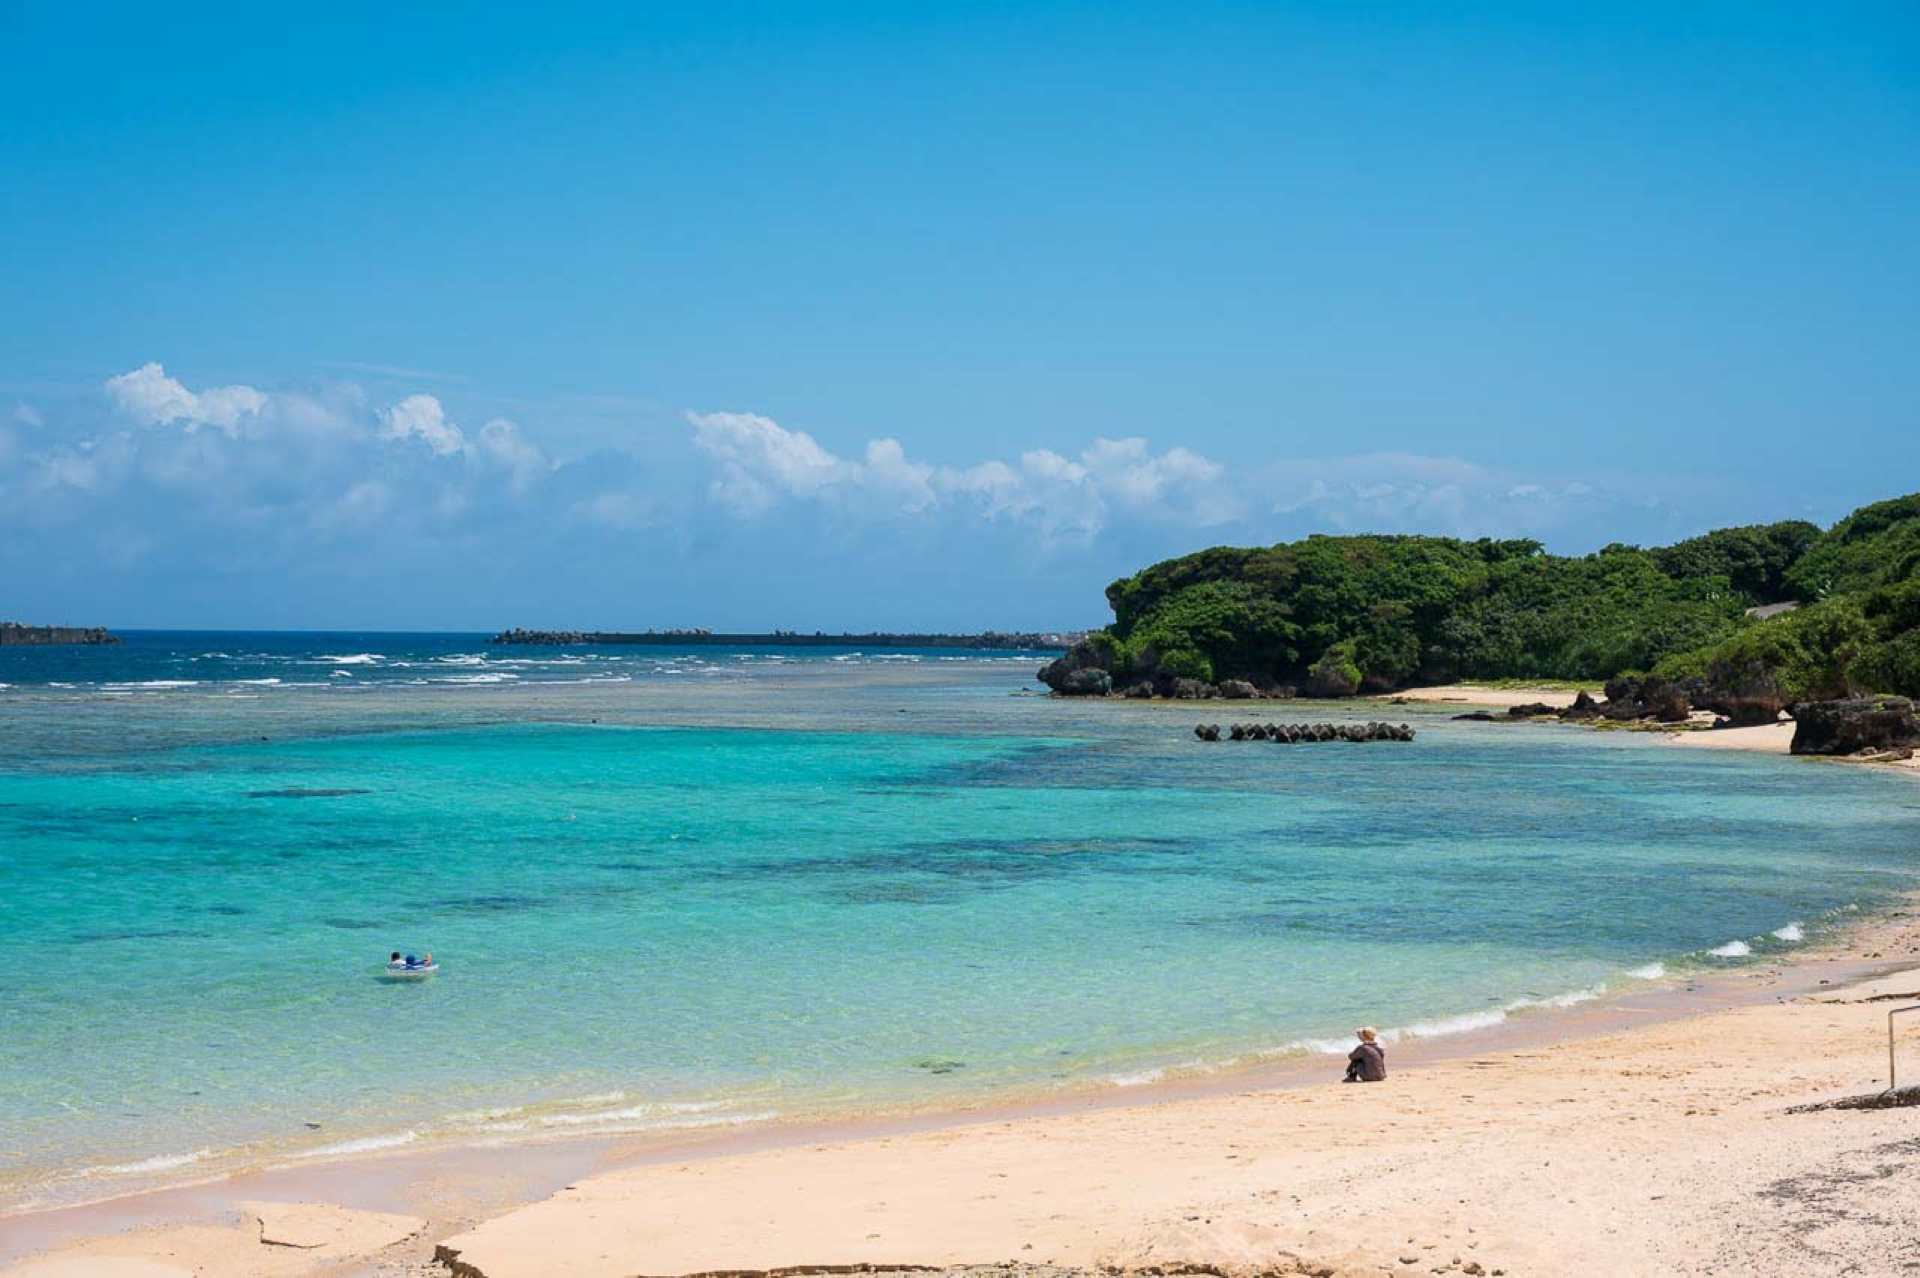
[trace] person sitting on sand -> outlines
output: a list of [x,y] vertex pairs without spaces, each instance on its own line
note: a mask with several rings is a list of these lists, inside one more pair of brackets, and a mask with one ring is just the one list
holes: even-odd
[[1372,1027],[1362,1027],[1355,1030],[1360,1042],[1349,1055],[1349,1064],[1343,1082],[1372,1082],[1383,1081],[1386,1077],[1385,1055],[1384,1048],[1378,1041],[1377,1031]]

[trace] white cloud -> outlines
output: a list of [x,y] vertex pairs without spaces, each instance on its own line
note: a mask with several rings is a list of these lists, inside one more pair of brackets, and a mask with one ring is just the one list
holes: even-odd
[[24,402],[18,402],[15,407],[12,418],[18,423],[30,427],[38,428],[44,425],[44,420],[40,413],[32,406]]
[[694,429],[694,445],[719,462],[720,473],[709,488],[712,496],[737,514],[748,516],[766,511],[783,495],[810,499],[853,476],[853,467],[824,450],[807,432],[786,430],[769,418],[753,414],[717,412],[686,414]]
[[925,515],[941,510],[969,509],[990,520],[1030,520],[1047,535],[1093,536],[1106,524],[1110,505],[1147,519],[1209,527],[1241,516],[1246,504],[1226,483],[1226,468],[1190,450],[1177,447],[1155,455],[1145,439],[1095,439],[1076,461],[1044,448],[1022,453],[1017,466],[995,459],[963,467],[936,467],[910,459],[899,441],[888,437],[869,442],[860,461],[838,457],[805,432],[789,430],[763,415],[737,413],[689,413],[696,446],[719,465],[709,495],[738,517],[766,514],[782,500],[812,501],[882,517]]
[[436,454],[444,456],[464,451],[465,439],[459,427],[447,419],[441,402],[432,395],[414,393],[385,410],[381,415],[386,438],[397,440],[420,439]]
[[239,435],[244,419],[258,416],[267,405],[268,397],[253,387],[238,385],[212,388],[197,394],[166,374],[160,362],[150,362],[134,370],[108,379],[104,387],[110,399],[123,413],[142,426],[159,426],[183,421],[190,432],[202,425],[211,425],[231,435]]
[[527,439],[513,422],[503,418],[497,418],[487,422],[481,429],[477,443],[478,456],[508,473],[510,488],[516,493],[525,493],[539,478],[552,471],[552,465],[540,448]]
[[608,491],[574,503],[570,508],[570,513],[584,521],[617,531],[631,531],[648,527],[655,522],[656,514],[654,503],[642,496],[631,492]]

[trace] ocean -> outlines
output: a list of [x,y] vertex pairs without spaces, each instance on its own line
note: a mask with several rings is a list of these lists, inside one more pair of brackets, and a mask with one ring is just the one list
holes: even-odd
[[[1036,695],[1041,652],[492,648],[478,635],[140,634],[115,648],[0,648],[0,1210],[71,1202],[243,1167],[408,1145],[736,1126],[1112,1088],[1340,1047],[1359,1023],[1437,1036],[1783,954],[1898,898],[1920,875],[1920,793],[1908,778],[1736,752],[1671,750],[1640,734],[1459,723],[1435,707],[1067,702]],[[1415,743],[1197,743],[1195,721],[1382,718],[1414,723]],[[434,953],[443,971],[424,983],[388,983],[380,968],[392,949]]]

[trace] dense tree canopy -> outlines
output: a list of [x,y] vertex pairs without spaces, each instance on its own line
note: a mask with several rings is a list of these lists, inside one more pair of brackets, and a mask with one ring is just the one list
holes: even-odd
[[[1246,678],[1262,684],[1380,689],[1461,678],[1606,679],[1622,673],[1657,669],[1678,676],[1738,671],[1774,678],[1796,696],[1835,695],[1858,689],[1920,693],[1920,494],[1864,507],[1826,531],[1802,520],[1717,530],[1664,548],[1613,545],[1579,558],[1548,555],[1537,542],[1414,536],[1317,536],[1264,548],[1217,547],[1154,565],[1107,588],[1116,621],[1096,641],[1118,677]],[[1756,621],[1748,609],[1786,601],[1807,605],[1782,616]]]

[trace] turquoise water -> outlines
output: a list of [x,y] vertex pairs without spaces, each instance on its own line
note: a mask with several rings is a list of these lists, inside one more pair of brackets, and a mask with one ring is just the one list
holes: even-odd
[[[0,777],[0,1203],[60,1202],[238,1165],[416,1142],[680,1128],[1132,1082],[1317,1046],[1362,1021],[1441,1034],[1694,968],[1775,954],[1912,886],[1920,864],[1920,803],[1908,779],[1759,757],[1673,750],[1639,738],[1558,728],[1461,726],[1427,713],[1413,745],[1295,747],[1193,742],[1193,710],[1031,698],[1032,663],[820,659],[792,666],[701,659],[712,677],[664,675],[613,685],[391,687],[344,696],[220,680],[136,692],[17,683],[0,697],[11,746]],[[421,985],[382,982],[379,962],[394,948],[434,950],[444,972]]]

